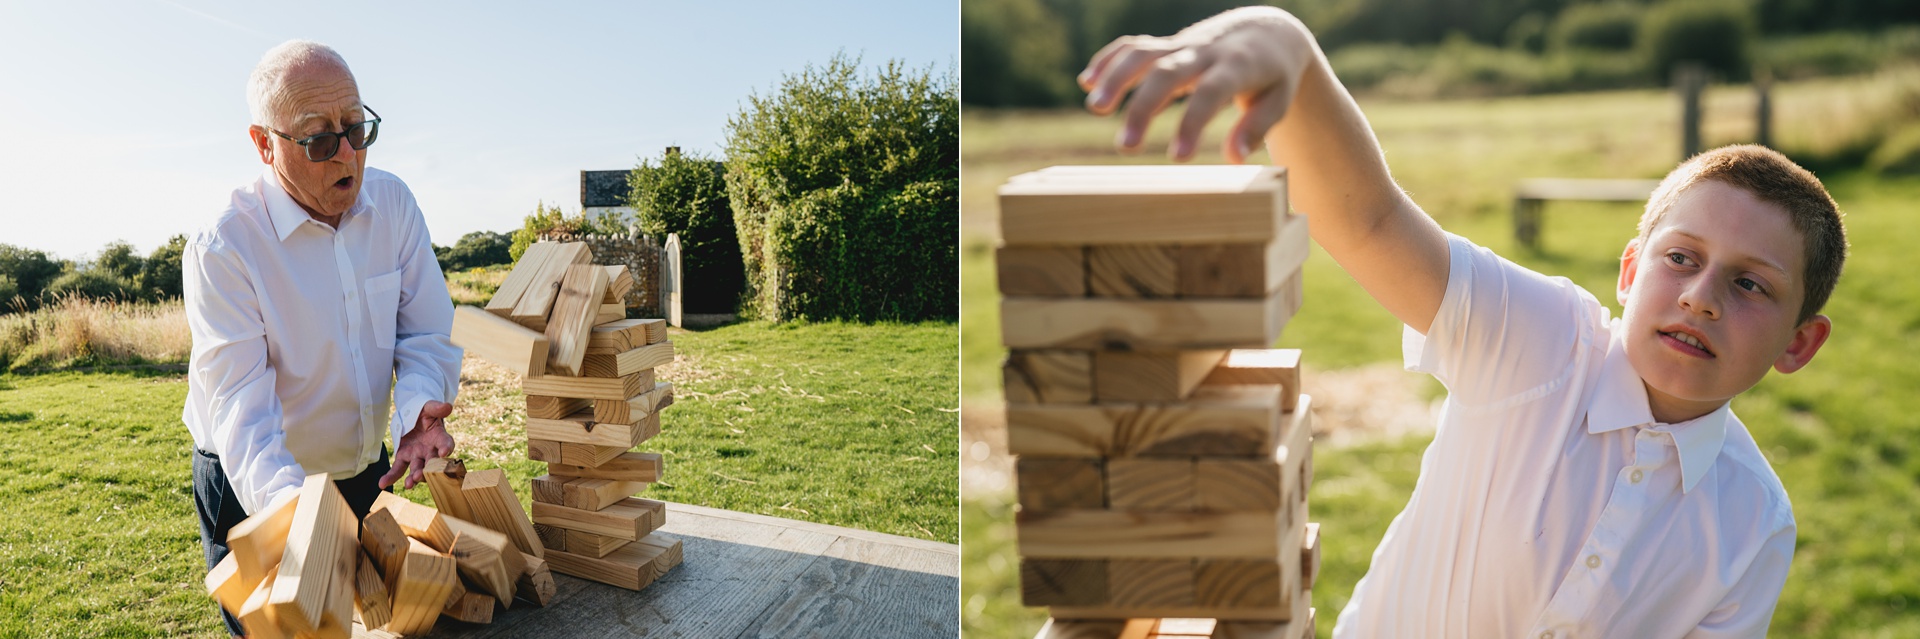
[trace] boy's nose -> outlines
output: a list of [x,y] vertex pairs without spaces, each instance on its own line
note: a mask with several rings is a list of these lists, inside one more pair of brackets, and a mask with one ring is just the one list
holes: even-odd
[[1683,309],[1704,315],[1711,319],[1717,319],[1719,303],[1714,284],[1705,277],[1697,277],[1682,287],[1678,300]]

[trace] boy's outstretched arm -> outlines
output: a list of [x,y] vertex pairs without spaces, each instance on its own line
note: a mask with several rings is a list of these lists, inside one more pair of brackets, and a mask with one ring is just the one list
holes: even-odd
[[1288,167],[1288,190],[1295,209],[1311,218],[1311,235],[1364,288],[1402,322],[1426,334],[1445,294],[1450,253],[1444,232],[1394,184],[1376,140],[1356,103],[1336,78],[1313,36],[1294,16],[1274,7],[1249,7],[1225,12],[1168,37],[1123,36],[1097,53],[1078,80],[1090,93],[1086,104],[1094,113],[1113,114],[1123,95],[1132,90],[1117,143],[1124,149],[1137,149],[1152,118],[1182,94],[1189,98],[1170,149],[1175,160],[1190,160],[1205,125],[1233,101],[1242,113],[1227,134],[1225,154],[1231,162],[1244,162],[1256,142],[1265,139],[1276,164]]

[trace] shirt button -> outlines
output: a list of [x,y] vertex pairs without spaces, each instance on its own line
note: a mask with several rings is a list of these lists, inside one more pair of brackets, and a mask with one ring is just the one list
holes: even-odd
[[1553,639],[1555,635],[1554,632],[1550,631],[1541,632],[1540,639]]
[[1601,560],[1596,553],[1595,555],[1591,555],[1587,558],[1586,563],[1589,568],[1597,568],[1601,565]]
[[1644,476],[1643,471],[1635,469],[1631,474],[1630,479],[1631,483],[1637,484],[1641,482]]

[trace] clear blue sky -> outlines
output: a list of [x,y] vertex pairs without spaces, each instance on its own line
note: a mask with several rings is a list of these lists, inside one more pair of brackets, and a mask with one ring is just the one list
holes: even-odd
[[90,258],[111,240],[127,240],[143,255],[172,235],[195,229],[223,209],[233,191],[263,170],[247,139],[246,76],[264,51],[285,40],[305,37],[338,49],[355,72],[363,100],[383,117],[381,137],[369,151],[369,163],[406,179],[422,205],[435,243],[447,245],[473,230],[510,231],[542,200],[577,211],[579,169],[627,169],[669,145],[719,156],[728,120],[751,93],[769,94],[783,74],[824,63],[839,51],[861,56],[869,69],[892,58],[941,74],[958,71],[958,2],[954,0],[835,0],[739,2],[406,2],[270,3],[221,0],[0,0],[0,243],[44,250],[64,258]]

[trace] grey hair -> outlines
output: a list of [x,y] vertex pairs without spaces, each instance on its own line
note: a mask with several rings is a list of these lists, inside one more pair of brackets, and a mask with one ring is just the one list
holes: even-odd
[[342,56],[328,45],[305,40],[289,40],[266,52],[250,74],[247,93],[248,103],[253,125],[270,126],[269,119],[284,102],[284,79],[291,70],[304,64],[327,62],[337,65],[351,76],[351,72]]

